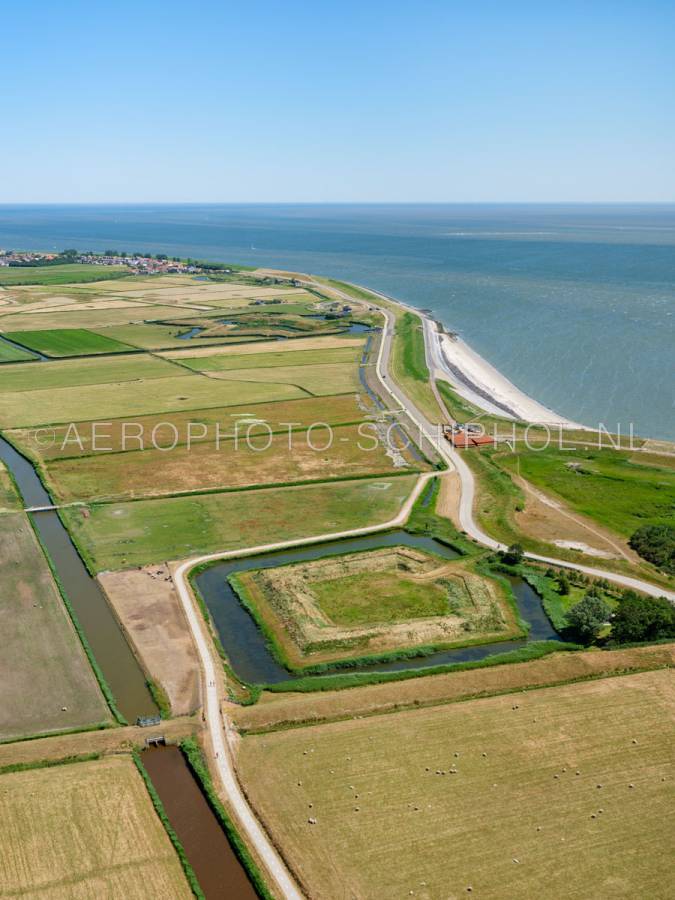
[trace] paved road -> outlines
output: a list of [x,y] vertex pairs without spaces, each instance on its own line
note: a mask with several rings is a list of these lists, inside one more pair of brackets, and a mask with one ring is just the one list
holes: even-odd
[[211,640],[191,593],[186,576],[194,566],[204,562],[258,554],[344,538],[370,534],[401,526],[406,522],[414,503],[429,480],[438,476],[437,471],[420,475],[413,491],[400,511],[394,518],[379,525],[315,536],[311,538],[260,545],[242,550],[211,554],[193,558],[179,565],[173,572],[174,580],[199,656],[203,680],[203,702],[208,738],[216,767],[231,807],[235,813],[240,830],[245,834],[248,844],[254,847],[283,897],[289,900],[299,900],[302,895],[292,876],[250,807],[243,793],[234,770],[231,744],[227,738],[232,725],[221,710],[222,670],[220,660],[214,661]]
[[[432,472],[420,476],[415,488],[397,516],[380,525],[315,536],[311,538],[262,545],[241,550],[210,554],[194,558],[180,564],[173,574],[176,587],[194,638],[201,664],[203,680],[204,711],[209,741],[222,786],[248,843],[254,847],[281,895],[289,900],[300,900],[302,894],[289,871],[250,807],[241,789],[234,769],[231,742],[228,738],[231,726],[221,709],[221,695],[220,660],[214,662],[211,640],[187,582],[186,575],[196,565],[203,562],[268,552],[348,537],[370,534],[405,524],[415,501],[428,481],[442,473]],[[477,542],[493,550],[504,550],[505,546],[482,531],[473,518],[475,483],[473,474],[459,452],[438,435],[438,423],[429,423],[389,375],[389,363],[395,320],[390,310],[372,303],[381,312],[385,321],[376,364],[376,371],[383,390],[391,397],[394,406],[404,412],[417,430],[431,439],[450,469],[458,472],[461,485],[459,518],[462,529]],[[675,594],[638,579],[592,567],[528,553],[527,557],[562,567],[567,567],[657,596],[665,595],[675,601]],[[337,291],[345,300],[354,301],[348,294]],[[427,329],[425,324],[425,347]]]
[[[462,457],[461,453],[441,437],[436,444],[436,449],[449,465],[458,472],[461,488],[459,508],[459,519],[462,529],[477,542],[493,550],[506,550],[505,545],[486,534],[474,520],[473,513],[475,490],[475,481],[473,473]],[[388,371],[388,362],[390,355],[394,324],[394,316],[388,309],[378,307],[384,316],[386,324],[377,363],[377,370],[385,388],[398,404],[405,409],[410,419],[428,435],[437,435],[439,429],[427,421],[398,386],[393,383]],[[643,592],[655,597],[664,596],[675,603],[675,592],[638,578],[595,567],[528,552],[526,556],[531,559],[553,565],[577,570],[597,578],[602,578],[625,587]],[[429,361],[429,330],[425,324],[425,345]],[[430,321],[423,316],[425,323]]]

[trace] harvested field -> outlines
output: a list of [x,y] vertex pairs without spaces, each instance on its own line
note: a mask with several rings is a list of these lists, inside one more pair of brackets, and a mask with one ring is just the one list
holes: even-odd
[[416,481],[416,475],[227,493],[198,495],[92,506],[90,518],[83,518],[79,511],[66,508],[62,512],[68,527],[97,572],[186,558],[192,555],[229,550],[356,528],[386,522],[395,516],[411,492]]
[[127,352],[133,348],[120,342],[83,329],[53,329],[41,331],[21,331],[7,332],[6,337],[30,349],[35,350],[46,355],[56,357],[106,353]]
[[267,369],[238,369],[234,371],[223,371],[209,373],[213,379],[234,380],[244,382],[264,382],[294,385],[316,396],[345,393],[359,390],[360,386],[357,369],[353,364],[341,364],[286,366],[279,366]]
[[0,867],[3,872],[3,889],[7,896],[41,896],[56,900],[77,897],[107,897],[146,898],[150,895],[188,899],[192,896],[176,853],[154,809],[146,788],[129,756],[115,757],[0,775]]
[[71,310],[61,310],[57,307],[47,312],[31,312],[29,308],[22,307],[20,311],[3,314],[0,320],[2,328],[7,331],[28,329],[35,330],[42,330],[54,328],[79,328],[90,329],[96,327],[136,322],[140,323],[168,317],[175,318],[195,316],[194,309],[163,305],[152,305],[139,303],[125,304],[114,308],[105,303],[92,305],[92,309],[79,306]]
[[478,574],[461,561],[448,561],[414,548],[399,546],[353,553],[284,566],[244,571],[232,577],[232,583],[248,604],[254,608],[276,640],[277,655],[295,667],[422,645],[450,646],[454,643],[486,642],[518,630],[498,583]]
[[[323,428],[313,433],[301,432],[272,434],[256,425],[248,441],[246,428],[242,426],[240,439],[217,441],[213,435],[210,442],[178,447],[171,450],[151,449],[114,454],[99,452],[89,456],[50,462],[47,471],[48,483],[61,501],[80,500],[125,499],[202,490],[238,488],[251,486],[393,473],[405,467],[394,463],[382,443],[373,449],[360,438],[357,426],[335,426],[333,433],[333,444],[327,449],[314,450],[325,446],[327,430]],[[165,429],[157,431],[157,442],[170,447],[174,440],[173,433]],[[407,466],[414,461],[407,455]]]
[[154,566],[143,569],[102,573],[98,580],[129,637],[145,669],[162,688],[168,697],[173,715],[190,715],[200,703],[199,662],[188,626],[168,568],[164,566]]
[[352,688],[348,690],[292,694],[264,692],[259,702],[253,706],[233,708],[230,712],[241,731],[267,730],[306,723],[356,718],[408,708],[446,704],[477,697],[605,677],[627,673],[675,666],[675,644],[598,652],[597,650],[555,653],[532,661],[450,672],[389,683]]
[[226,353],[194,358],[181,358],[181,364],[197,371],[213,372],[254,368],[270,368],[296,366],[314,366],[344,363],[358,364],[363,344],[351,347],[321,348],[314,350],[300,350],[295,352],[281,351],[269,349],[265,352],[240,354],[232,348]]
[[265,354],[269,352],[273,354],[314,350],[322,350],[349,347],[363,347],[363,339],[349,336],[331,335],[320,337],[301,337],[285,342],[268,342],[262,343],[254,342],[234,347],[223,346],[209,347],[168,351],[159,355],[167,359],[174,359],[179,360],[185,357],[194,359],[224,354],[236,354],[237,356]]
[[[325,422],[331,425],[355,423],[367,418],[355,394],[347,394],[324,398],[307,398],[269,403],[260,402],[241,405],[173,412],[171,422],[177,430],[180,445],[188,443],[188,428],[192,425],[191,442],[193,446],[203,442],[214,441],[219,428],[223,440],[234,436],[236,427],[244,437],[249,423],[265,421],[273,431],[288,434],[289,423],[293,423],[293,429],[306,428],[316,422]],[[103,445],[110,446],[113,452],[150,449],[165,438],[167,443],[172,442],[172,436],[162,424],[167,422],[165,414],[153,414],[120,420],[113,420],[97,431],[96,446]],[[16,429],[8,431],[9,438],[27,454],[43,461],[65,457],[83,456],[93,453],[94,421],[78,421],[73,432],[66,424],[55,428],[54,441],[50,446],[37,446],[34,431],[30,429]],[[206,435],[202,438],[199,425],[206,425]]]
[[109,711],[36,539],[27,517],[22,513],[0,514],[0,626],[3,641],[2,674],[0,681],[0,740],[16,737],[82,727],[112,720]]
[[363,898],[414,896],[428,898],[465,896],[469,889],[481,897],[670,897],[675,868],[672,855],[665,851],[675,827],[675,807],[673,803],[675,683],[671,671],[660,671],[343,722],[243,738],[237,765],[247,794],[311,897],[357,896]]
[[[49,423],[67,423],[104,415],[104,420],[124,416],[137,416],[149,413],[168,413],[212,406],[217,407],[241,403],[292,399],[303,395],[302,389],[290,385],[245,383],[217,381],[198,375],[190,375],[188,370],[173,369],[178,375],[170,377],[141,378],[130,381],[64,388],[58,390],[32,390],[28,407],[24,392],[8,392],[2,395],[2,409],[0,413],[0,426],[25,426]],[[43,371],[48,366],[37,363]],[[147,361],[160,363],[159,359]]]

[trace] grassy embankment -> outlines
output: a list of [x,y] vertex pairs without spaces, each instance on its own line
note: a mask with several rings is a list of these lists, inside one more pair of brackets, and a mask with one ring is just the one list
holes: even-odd
[[317,279],[329,287],[333,286],[358,300],[387,308],[395,317],[395,327],[390,364],[391,375],[420,410],[433,424],[440,420],[440,412],[429,383],[430,376],[426,363],[423,332],[421,319],[415,314],[403,309],[399,304],[373,295],[368,291],[343,282],[329,279]]
[[418,316],[392,305],[391,309],[396,319],[390,366],[390,374],[427,419],[433,424],[440,420],[441,415],[430,385],[430,374],[426,364],[422,322]]
[[0,339],[0,364],[3,364],[24,361],[30,361],[36,359],[35,355],[20,348],[7,343]]

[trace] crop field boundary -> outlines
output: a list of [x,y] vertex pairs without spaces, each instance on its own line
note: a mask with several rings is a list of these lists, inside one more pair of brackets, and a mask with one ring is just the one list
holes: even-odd
[[0,767],[0,776],[17,772],[22,772],[36,769],[49,768],[72,764],[97,760],[101,758],[101,754],[97,752],[92,752],[78,755],[73,755],[55,759],[48,759],[26,762],[13,763]]
[[[660,662],[659,664],[630,667],[598,673],[591,673],[563,679],[553,680],[545,684],[536,684],[490,690],[482,690],[456,697],[424,701],[420,699],[402,703],[398,702],[379,708],[359,711],[357,718],[362,719],[395,713],[444,706],[492,697],[505,696],[542,690],[580,683],[597,681],[656,671],[674,669],[675,663]],[[262,734],[310,727],[342,721],[347,721],[355,718],[355,713],[346,711],[344,713],[301,720],[283,720],[265,727],[255,728],[238,727],[238,731],[242,736]]]

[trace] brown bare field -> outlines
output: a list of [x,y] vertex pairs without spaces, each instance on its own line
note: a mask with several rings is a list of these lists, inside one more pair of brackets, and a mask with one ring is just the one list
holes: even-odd
[[191,714],[200,703],[199,662],[181,604],[178,599],[168,567],[164,566],[151,566],[141,569],[102,573],[98,579],[118,618],[121,622],[145,669],[164,690],[169,699],[173,716]]
[[82,727],[111,721],[110,713],[53,580],[44,556],[26,516],[22,512],[0,515],[0,629],[3,643],[0,685],[0,740],[16,737]]
[[210,347],[166,351],[156,354],[166,359],[199,358],[229,354],[244,355],[271,352],[276,353],[312,350],[337,349],[347,347],[358,347],[363,345],[363,338],[343,337],[336,335],[328,335],[323,337],[302,337],[287,341],[253,342],[235,346],[221,345]]
[[[384,475],[399,471],[381,443],[371,451],[360,449],[370,447],[370,442],[360,437],[357,426],[346,425],[333,428],[333,445],[325,450],[319,450],[329,438],[324,427],[312,432],[294,432],[289,440],[288,432],[270,435],[259,426],[252,426],[250,440],[246,441],[246,428],[242,426],[240,439],[196,444],[192,447],[178,446],[172,450],[152,449],[115,454],[103,453],[51,462],[47,468],[47,478],[57,497],[62,500],[126,499],[212,489],[222,489],[369,475]],[[172,442],[171,434],[166,436],[167,444]],[[408,456],[408,466],[413,459]]]
[[436,511],[437,515],[449,519],[456,527],[460,528],[459,513],[459,503],[461,492],[461,485],[458,473],[455,471],[446,474],[440,479],[438,497],[436,503]]
[[0,868],[3,873],[3,892],[7,896],[47,897],[53,900],[77,897],[109,897],[144,898],[155,896],[189,899],[192,895],[175,851],[153,807],[145,786],[130,757],[111,757],[99,760],[0,775]]
[[675,826],[675,806],[673,802],[675,682],[671,670],[622,677],[243,738],[239,748],[238,770],[249,797],[311,898],[388,897],[457,898],[471,891],[480,897],[671,897],[675,862],[668,849]]
[[561,652],[528,662],[459,671],[382,684],[351,688],[347,690],[292,694],[264,692],[258,704],[250,707],[235,707],[230,712],[241,731],[259,731],[301,724],[367,716],[408,708],[453,703],[471,698],[611,676],[629,672],[675,666],[675,644],[610,651]]
[[[237,426],[243,435],[248,422],[259,421],[267,422],[273,431],[288,433],[288,423],[293,423],[293,428],[305,428],[316,422],[325,422],[331,425],[354,423],[366,419],[365,411],[354,393],[323,398],[307,398],[269,403],[259,402],[241,405],[172,412],[170,422],[177,430],[180,445],[188,441],[188,428],[192,425],[191,438],[193,445],[214,440],[218,428],[223,439],[233,435]],[[6,432],[13,443],[32,458],[42,461],[64,457],[83,456],[99,451],[93,449],[95,437],[97,447],[111,447],[111,452],[145,450],[153,447],[153,431],[158,444],[172,441],[172,436],[166,428],[166,414],[151,414],[127,419],[113,420],[94,431],[94,421],[77,421],[72,430],[67,425],[55,426],[53,440],[46,446],[40,446],[33,429],[11,429]],[[201,424],[207,427],[206,437],[201,437]]]

